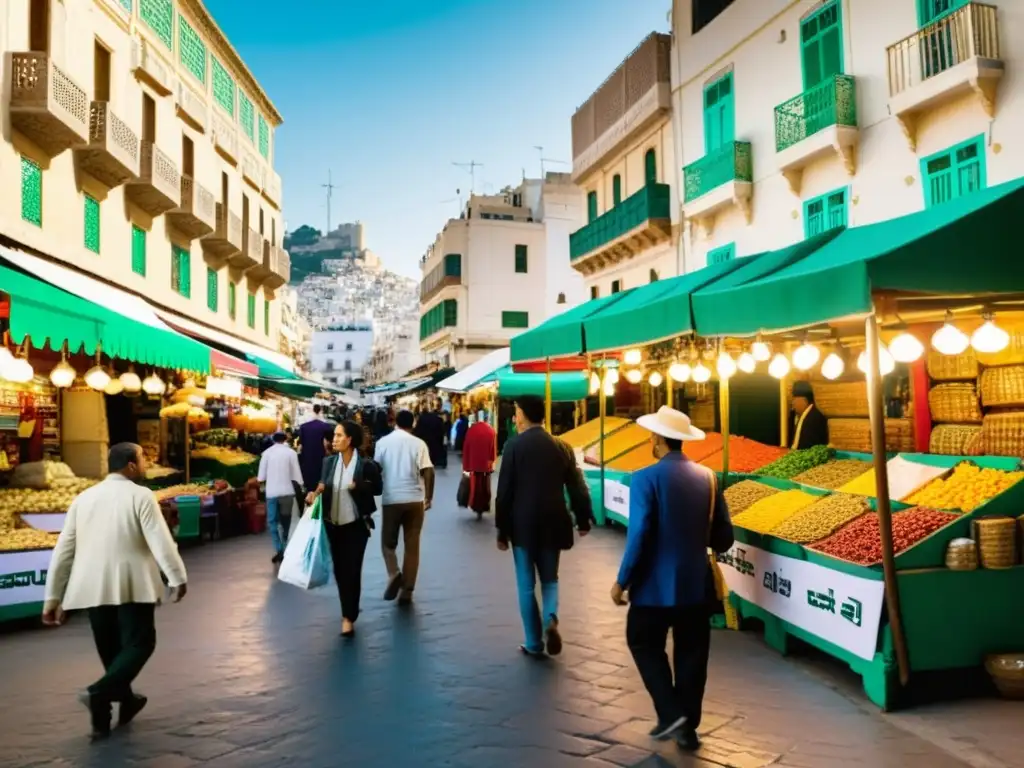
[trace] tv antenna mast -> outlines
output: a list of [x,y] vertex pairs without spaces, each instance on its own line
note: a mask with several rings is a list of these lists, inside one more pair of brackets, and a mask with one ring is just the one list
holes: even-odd
[[327,208],[327,230],[324,235],[331,233],[331,212],[332,196],[333,190],[338,187],[332,183],[331,169],[328,169],[328,182],[320,186],[326,190]]
[[535,144],[534,148],[538,151],[540,158],[541,180],[545,179],[545,163],[551,163],[565,165],[569,164],[568,162],[544,157],[544,147]]
[[468,169],[471,176],[471,197],[475,192],[475,169],[484,167],[482,163],[471,160],[470,162],[466,163],[453,162],[452,164],[457,167],[460,167],[464,169]]

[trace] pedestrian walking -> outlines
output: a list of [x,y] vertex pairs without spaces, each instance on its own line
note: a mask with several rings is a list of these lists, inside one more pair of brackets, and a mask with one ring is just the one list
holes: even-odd
[[[516,435],[505,447],[499,476],[496,503],[497,547],[504,552],[512,547],[525,641],[519,649],[529,656],[558,655],[562,650],[562,641],[558,624],[558,570],[561,551],[569,550],[574,544],[574,524],[582,537],[590,531],[594,519],[590,497],[572,449],[563,441],[547,433],[544,428],[545,404],[541,398],[530,396],[515,401]],[[541,583],[542,615],[538,610],[535,588],[537,578]],[[567,492],[573,515],[565,503]]]
[[427,446],[432,464],[438,468],[447,468],[447,450],[444,442],[445,426],[439,409],[423,411],[416,422],[414,434],[422,440]]
[[457,452],[462,452],[467,434],[470,427],[470,420],[466,414],[462,414],[458,419],[455,426],[454,450]]
[[496,432],[486,421],[478,421],[467,430],[462,457],[463,476],[468,475],[468,485],[467,506],[475,512],[479,519],[483,513],[491,511],[491,477],[497,457],[496,452]]
[[110,735],[113,702],[119,703],[119,726],[129,723],[147,703],[146,697],[133,692],[132,684],[156,648],[154,612],[164,593],[161,570],[170,586],[172,603],[180,601],[187,592],[185,566],[152,491],[136,483],[146,475],[146,460],[141,446],[122,442],[110,448],[108,459],[109,475],[101,482],[77,496],[69,509],[48,569],[42,621],[52,627],[64,623],[66,611],[87,610],[95,645],[106,673],[78,696],[90,713],[93,740],[102,739]]
[[360,610],[362,569],[367,542],[374,526],[372,516],[376,509],[375,497],[382,492],[381,472],[376,463],[362,452],[363,428],[354,421],[346,420],[336,427],[333,437],[333,454],[324,459],[321,480],[317,487],[306,499],[311,505],[317,496],[321,496],[321,508],[329,543],[342,613],[342,637],[353,637]]
[[[632,475],[627,542],[618,577],[610,592],[614,602],[623,606],[628,589],[627,642],[646,688],[653,701],[658,721],[651,734],[659,739],[675,738],[679,746],[690,751],[700,748],[696,730],[700,726],[710,647],[710,618],[716,598],[714,575],[707,548],[723,553],[733,545],[733,530],[727,505],[714,472],[689,460],[681,450],[684,441],[702,440],[706,436],[681,412],[664,405],[657,413],[641,416],[636,423],[651,433],[652,451],[659,462]],[[666,651],[668,631],[672,630],[674,675]]]
[[333,436],[334,428],[325,421],[322,415],[322,407],[318,404],[314,404],[312,418],[300,426],[298,432],[300,447],[300,465],[304,481],[306,493],[313,491],[319,483],[323,463]]
[[258,472],[258,481],[265,485],[267,523],[270,530],[271,541],[275,553],[272,560],[275,565],[281,563],[291,524],[293,510],[297,494],[301,497],[303,479],[297,454],[287,443],[287,435],[283,432],[276,432],[272,438],[273,444],[261,456]]
[[[413,434],[414,416],[410,411],[402,410],[396,417],[396,430],[379,441],[376,446],[375,458],[381,468],[383,478],[382,511],[382,551],[389,578],[384,595],[385,600],[399,600],[400,605],[408,605],[412,600],[418,574],[420,557],[420,540],[426,512],[431,507],[435,480],[433,465],[427,445]],[[397,551],[400,533],[404,544],[402,563],[399,567]]]

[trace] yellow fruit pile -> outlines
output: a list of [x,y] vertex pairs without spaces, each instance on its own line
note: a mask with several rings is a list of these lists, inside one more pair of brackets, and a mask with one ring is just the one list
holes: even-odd
[[872,497],[876,496],[876,474],[873,468],[837,489],[839,493],[861,496],[868,496]]
[[743,512],[733,517],[733,524],[755,532],[768,533],[804,508],[817,501],[821,498],[798,490],[788,490],[769,496],[756,502]]
[[226,466],[234,466],[252,463],[258,460],[257,456],[241,451],[234,450],[213,446],[208,447],[195,450],[191,453],[192,459],[210,459]]
[[971,512],[989,500],[1002,493],[1024,478],[1024,471],[1008,472],[987,468],[983,469],[973,464],[965,462],[958,465],[948,477],[934,480],[904,500],[909,504],[943,510],[959,509],[965,512]]

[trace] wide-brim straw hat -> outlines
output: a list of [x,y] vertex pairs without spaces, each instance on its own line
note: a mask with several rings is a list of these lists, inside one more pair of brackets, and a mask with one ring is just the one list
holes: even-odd
[[689,417],[680,411],[663,405],[657,413],[644,415],[637,419],[637,424],[645,429],[668,439],[684,441],[697,441],[704,440],[706,436],[703,431],[693,426]]

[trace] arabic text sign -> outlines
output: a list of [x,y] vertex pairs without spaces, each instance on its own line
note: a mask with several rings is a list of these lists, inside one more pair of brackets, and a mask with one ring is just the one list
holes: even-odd
[[623,483],[605,478],[604,485],[604,505],[606,509],[619,515],[628,520],[629,515],[630,493],[630,488]]
[[43,601],[45,593],[46,573],[49,566],[52,550],[41,550],[0,554],[0,606],[16,605]]
[[861,578],[812,563],[774,554],[758,548],[737,542],[730,551],[719,557],[725,579],[732,592],[783,620],[867,660],[872,659],[876,648],[884,595],[883,581]]

